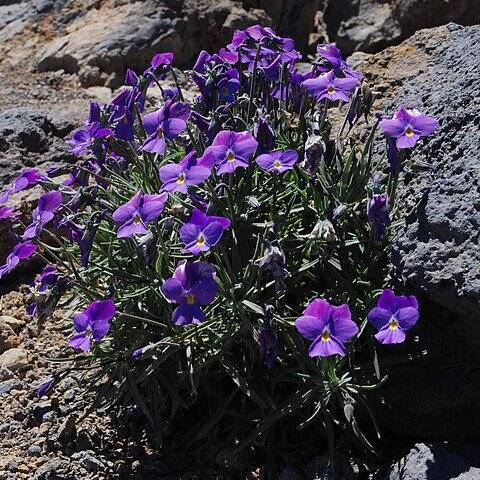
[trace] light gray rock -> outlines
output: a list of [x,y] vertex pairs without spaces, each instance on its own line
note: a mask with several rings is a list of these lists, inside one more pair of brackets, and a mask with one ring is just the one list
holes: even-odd
[[393,466],[386,480],[428,480],[432,479],[439,480],[475,480],[480,479],[480,468],[473,467],[469,461],[453,452],[446,445],[440,444],[427,445],[425,444],[416,444],[406,457]]
[[27,351],[22,348],[11,348],[3,353],[0,357],[0,368],[6,368],[12,371],[16,371],[29,365],[29,359],[28,361]]

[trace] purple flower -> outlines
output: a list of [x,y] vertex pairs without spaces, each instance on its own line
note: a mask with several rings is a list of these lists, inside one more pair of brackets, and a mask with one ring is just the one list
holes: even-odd
[[373,223],[374,232],[376,241],[379,242],[386,227],[391,226],[391,221],[389,217],[388,204],[388,197],[384,194],[375,194],[371,199],[368,205],[367,214],[369,222]]
[[139,190],[128,202],[117,209],[113,214],[113,218],[119,226],[117,238],[131,237],[135,234],[143,234],[147,233],[146,223],[155,221],[164,210],[165,203],[168,198],[168,194],[164,193],[159,195],[143,195]]
[[377,306],[368,312],[368,321],[380,331],[374,336],[382,343],[389,344],[402,343],[406,337],[405,331],[413,327],[419,318],[418,307],[418,303],[415,296],[396,296],[391,289],[385,289],[377,301]]
[[110,137],[114,135],[108,128],[102,128],[100,122],[94,122],[85,129],[81,129],[74,133],[72,139],[66,142],[72,147],[71,152],[76,155],[81,155],[85,153],[92,153],[92,147],[96,140],[105,137]]
[[291,170],[298,159],[298,153],[293,150],[287,150],[283,152],[279,151],[273,152],[269,154],[264,154],[259,156],[256,160],[256,162],[263,170],[272,172],[281,173],[287,170]]
[[37,208],[35,208],[32,214],[32,219],[33,221],[26,229],[23,236],[24,240],[32,239],[39,235],[44,226],[53,219],[55,213],[62,204],[62,194],[58,191],[52,191],[44,194],[40,197]]
[[247,131],[243,132],[224,131],[219,132],[213,141],[211,146],[207,148],[202,158],[205,162],[207,158],[212,158],[215,164],[218,165],[217,174],[227,173],[233,173],[237,167],[248,167],[248,161],[255,151],[257,147],[258,143],[253,137],[251,133]]
[[340,306],[333,306],[323,299],[317,298],[312,301],[307,307],[303,315],[296,320],[295,324],[297,329],[303,337],[313,341],[309,349],[309,355],[312,357],[318,356],[325,357],[337,354],[344,357],[346,352],[344,344],[348,341],[359,331],[358,327],[351,319],[351,315],[348,304],[344,304]]
[[9,200],[10,195],[18,192],[30,186],[36,185],[42,178],[42,175],[39,174],[37,169],[27,168],[22,171],[12,183],[2,194],[0,198],[0,204],[4,204]]
[[176,325],[183,325],[203,322],[206,317],[200,306],[210,304],[218,293],[218,286],[215,280],[215,266],[205,261],[199,261],[189,264],[184,260],[178,264],[172,277],[166,280],[162,288],[163,293],[168,300],[179,305],[173,313],[173,320]]
[[187,193],[189,185],[199,185],[209,177],[213,165],[208,162],[203,163],[195,158],[196,152],[193,150],[178,164],[171,163],[164,166],[159,169],[160,179],[164,182],[161,189],[170,192],[176,192]]
[[166,139],[172,140],[186,130],[187,126],[186,122],[190,115],[190,104],[186,102],[171,103],[171,101],[167,101],[160,110],[149,114],[145,115],[143,119],[143,125],[149,137],[145,141],[143,145],[143,150],[149,152],[161,154],[165,153],[166,149]]
[[0,208],[0,221],[14,218],[19,214],[15,211],[14,207],[4,206]]
[[172,63],[174,57],[173,53],[167,52],[159,53],[153,56],[151,60],[151,64],[149,68],[145,70],[144,74],[146,77],[149,73],[154,74],[161,79],[161,77],[170,66]]
[[329,65],[327,66],[320,64],[318,68],[324,72],[332,71],[338,77],[352,77],[356,78],[360,81],[363,77],[361,73],[351,70],[347,63],[343,60],[342,55],[339,49],[333,45],[329,44],[317,44],[317,52],[321,57],[327,61]]
[[275,132],[271,126],[262,115],[258,120],[254,127],[254,136],[258,143],[257,151],[261,154],[268,153],[274,148],[275,142]]
[[385,119],[380,121],[379,125],[386,135],[396,139],[396,148],[412,148],[418,140],[431,134],[438,127],[438,121],[432,117],[425,115],[415,109],[407,109],[402,105],[398,111],[394,115],[392,119]]
[[41,384],[37,391],[37,396],[39,399],[49,392],[48,391],[52,388],[54,384],[56,379],[55,378],[51,378]]
[[218,243],[223,233],[230,225],[230,221],[223,217],[209,216],[197,209],[193,209],[189,222],[182,226],[179,232],[181,238],[185,246],[182,253],[189,252],[196,256],[203,252],[207,251]]
[[115,305],[112,299],[108,299],[103,301],[94,301],[81,313],[74,317],[73,326],[77,333],[70,339],[68,343],[71,347],[84,351],[90,351],[92,339],[98,342],[104,338],[110,329],[110,321],[114,316],[116,312]]
[[279,355],[279,351],[277,339],[273,331],[270,327],[264,327],[259,329],[259,335],[258,339],[260,348],[260,356],[265,362],[268,368],[271,369],[276,360]]
[[27,241],[16,245],[13,250],[8,256],[4,265],[0,267],[0,279],[6,274],[10,272],[16,268],[20,261],[29,258],[36,250],[38,246],[34,245]]
[[349,101],[349,95],[353,89],[359,85],[359,80],[353,77],[337,78],[332,71],[316,78],[305,80],[302,85],[308,93],[314,95],[317,99],[319,101],[323,99],[328,99],[331,101],[341,100],[347,102]]
[[221,100],[228,102],[235,102],[235,94],[240,87],[240,82],[238,79],[238,71],[234,69],[230,69],[222,74],[219,78],[217,86],[218,92]]

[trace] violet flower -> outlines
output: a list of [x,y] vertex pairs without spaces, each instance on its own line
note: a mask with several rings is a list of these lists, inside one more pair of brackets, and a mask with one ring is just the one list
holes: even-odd
[[200,323],[204,321],[206,317],[200,306],[207,305],[213,301],[219,290],[218,285],[215,280],[215,268],[212,264],[202,261],[198,261],[190,264],[184,259],[178,265],[172,277],[166,280],[162,288],[163,293],[168,300],[179,305],[174,312],[172,317],[173,321],[176,325],[184,325],[194,323]]
[[258,339],[260,348],[260,356],[265,362],[268,368],[271,369],[279,355],[279,349],[277,339],[273,331],[270,327],[262,327],[259,331]]
[[235,169],[241,167],[245,168],[248,167],[248,161],[255,151],[257,147],[258,143],[253,137],[251,133],[247,131],[243,132],[224,131],[219,132],[213,141],[211,146],[206,149],[202,159],[206,162],[208,158],[212,158],[215,164],[218,165],[217,174],[228,173],[233,173]]
[[376,194],[370,199],[367,210],[368,221],[372,223],[374,231],[375,239],[378,243],[381,239],[382,235],[386,228],[391,225],[391,221],[389,216],[388,205],[388,197],[384,194]]
[[170,192],[174,192],[187,193],[190,185],[198,185],[207,179],[210,175],[213,164],[207,161],[202,162],[196,159],[196,152],[193,150],[182,159],[178,164],[172,163],[165,165],[159,169],[160,178],[163,183],[161,189]]
[[119,207],[113,214],[113,218],[119,226],[117,237],[120,238],[130,237],[136,234],[143,234],[147,233],[147,228],[145,224],[156,220],[163,211],[169,194],[165,193],[158,195],[144,195],[139,191],[125,204]]
[[4,265],[0,267],[0,279],[6,274],[7,274],[16,268],[21,261],[31,257],[38,247],[27,241],[16,245],[13,250],[8,256]]
[[318,65],[319,71],[326,72],[332,71],[338,77],[350,77],[357,78],[360,82],[363,78],[362,73],[351,70],[348,64],[343,60],[342,55],[339,49],[333,45],[329,44],[318,44],[316,48],[319,55],[328,62],[329,66]]
[[50,391],[54,384],[55,384],[56,380],[55,378],[51,378],[44,382],[43,382],[37,390],[37,398],[41,398]]
[[316,78],[305,80],[302,85],[308,93],[316,97],[318,101],[325,99],[332,101],[341,100],[347,102],[349,101],[349,96],[353,89],[359,85],[359,80],[353,77],[337,78],[332,71]]
[[0,207],[0,221],[5,220],[10,220],[18,216],[18,215],[17,211],[16,213],[14,207],[6,206],[2,206],[4,207]]
[[271,172],[282,173],[285,171],[293,169],[294,164],[298,161],[298,153],[293,150],[287,150],[283,152],[277,151],[267,154],[260,155],[256,160],[256,162],[263,170]]
[[379,332],[375,336],[382,344],[391,344],[402,343],[406,337],[405,331],[413,327],[419,318],[418,307],[418,303],[415,296],[396,296],[393,291],[389,289],[385,289],[378,299],[377,304],[368,314],[368,320]]
[[224,232],[230,225],[230,220],[223,217],[209,216],[200,210],[194,209],[188,222],[180,228],[179,233],[182,240],[185,245],[182,253],[189,252],[197,256],[202,252],[208,251],[211,247],[216,245],[219,241]]
[[112,131],[106,128],[102,128],[100,122],[96,122],[83,129],[81,129],[75,132],[71,140],[66,141],[72,148],[71,153],[75,155],[81,155],[87,153],[92,153],[92,148],[95,141],[101,138],[114,136],[113,135]]
[[187,126],[186,122],[190,115],[190,104],[186,102],[173,103],[169,100],[163,105],[161,109],[155,112],[148,114],[143,117],[143,125],[146,131],[149,136],[143,144],[143,150],[149,152],[160,154],[166,153],[166,139],[172,140],[186,130]]
[[314,341],[309,348],[309,356],[313,357],[318,356],[325,357],[337,354],[344,357],[346,352],[344,344],[348,341],[359,331],[358,326],[352,321],[349,306],[345,304],[338,306],[331,305],[325,300],[318,298],[312,301],[307,307],[303,315],[296,320],[295,325],[297,329],[304,338]]
[[396,147],[400,149],[405,148],[412,148],[418,141],[434,132],[438,125],[438,121],[432,117],[426,115],[415,109],[407,109],[402,105],[398,111],[393,115],[392,119],[385,119],[380,121],[379,125],[385,134],[396,139]]
[[257,151],[261,154],[269,153],[273,150],[275,143],[275,131],[263,116],[260,116],[254,127],[254,136],[258,143]]
[[274,240],[271,242],[265,240],[265,248],[263,256],[254,261],[254,265],[258,267],[262,271],[270,271],[275,281],[275,288],[277,292],[285,289],[284,278],[291,274],[286,270],[286,256],[278,240]]
[[0,198],[0,204],[5,204],[8,200],[11,195],[27,188],[27,187],[36,185],[43,177],[39,174],[37,169],[27,168],[22,171],[12,183],[2,194]]
[[62,194],[58,191],[52,191],[44,194],[40,197],[37,208],[35,208],[32,214],[32,218],[33,222],[27,227],[22,238],[25,240],[31,239],[37,237],[41,232],[42,228],[52,220],[55,213],[62,204]]
[[116,310],[113,300],[109,299],[101,301],[94,301],[81,313],[75,316],[73,322],[73,326],[77,333],[70,339],[68,343],[71,347],[84,351],[89,351],[92,343],[92,339],[97,342],[101,341],[107,334],[110,328],[110,320],[114,317]]

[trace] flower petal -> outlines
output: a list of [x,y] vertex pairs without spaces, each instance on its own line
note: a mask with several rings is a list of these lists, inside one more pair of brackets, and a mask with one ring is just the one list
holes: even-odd
[[315,316],[308,315],[304,315],[296,319],[295,326],[301,335],[303,337],[309,340],[314,340],[321,335],[322,332],[325,327],[326,322]]
[[202,280],[201,280],[192,286],[189,293],[193,294],[198,301],[202,305],[206,305],[212,302],[217,295],[219,288],[217,282],[212,278],[207,278]]
[[414,326],[418,320],[419,316],[419,313],[417,309],[412,307],[405,307],[407,308],[402,308],[396,313],[395,317],[398,321],[399,326],[404,330],[408,330]]
[[156,220],[163,211],[166,202],[168,198],[168,193],[164,193],[159,195],[152,195],[146,194],[143,198],[143,204],[140,210],[141,217],[144,222],[152,222]]
[[90,350],[91,344],[91,338],[86,336],[86,332],[81,332],[83,333],[78,333],[73,336],[68,342],[68,345],[72,347],[73,348],[78,349],[83,351],[87,351]]
[[162,291],[165,297],[170,301],[174,303],[181,303],[186,296],[186,292],[180,280],[173,278],[168,278],[164,283],[162,287]]
[[398,303],[397,298],[393,291],[387,288],[382,293],[379,298],[377,302],[377,307],[390,311],[392,314],[396,312],[398,308],[397,307]]
[[325,300],[320,298],[316,298],[308,305],[304,312],[304,315],[317,317],[322,320],[325,324],[328,322],[331,310],[331,305]]
[[392,329],[387,325],[378,332],[374,337],[383,344],[394,344],[401,343],[405,340],[406,336],[405,332],[398,326],[394,329]]
[[331,335],[329,341],[324,341],[321,336],[316,339],[311,345],[309,349],[309,356],[314,357],[318,356],[323,357],[331,356],[336,354],[341,356],[345,356],[345,348],[341,342]]

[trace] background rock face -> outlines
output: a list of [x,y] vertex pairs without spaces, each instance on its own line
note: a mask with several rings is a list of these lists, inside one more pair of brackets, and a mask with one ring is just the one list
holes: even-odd
[[[391,406],[384,418],[386,428],[395,434],[427,440],[463,437],[476,434],[480,427],[480,410],[478,406],[478,386],[480,382],[480,259],[479,236],[480,214],[480,155],[478,149],[480,142],[480,128],[478,94],[480,90],[480,66],[477,56],[477,41],[480,36],[480,26],[462,27],[451,25],[419,32],[402,44],[375,55],[355,54],[353,59],[357,67],[365,73],[369,82],[381,82],[378,86],[389,94],[381,109],[391,114],[402,104],[413,106],[439,119],[440,125],[436,132],[415,151],[413,160],[432,163],[434,171],[409,174],[408,182],[402,193],[404,201],[412,208],[418,203],[418,208],[408,216],[405,227],[400,230],[392,260],[394,266],[418,292],[422,300],[423,310],[415,333],[417,340],[398,347],[398,357],[385,350],[385,361],[395,365],[389,373],[390,380],[382,391]],[[416,360],[408,361],[407,354]]]
[[418,30],[442,25],[450,22],[454,22],[464,25],[471,25],[480,23],[480,7],[477,0],[457,0],[453,1],[437,0],[329,0],[324,15],[324,20],[329,38],[336,41],[338,47],[348,54],[354,51],[376,52],[390,45],[396,44],[408,37]]

